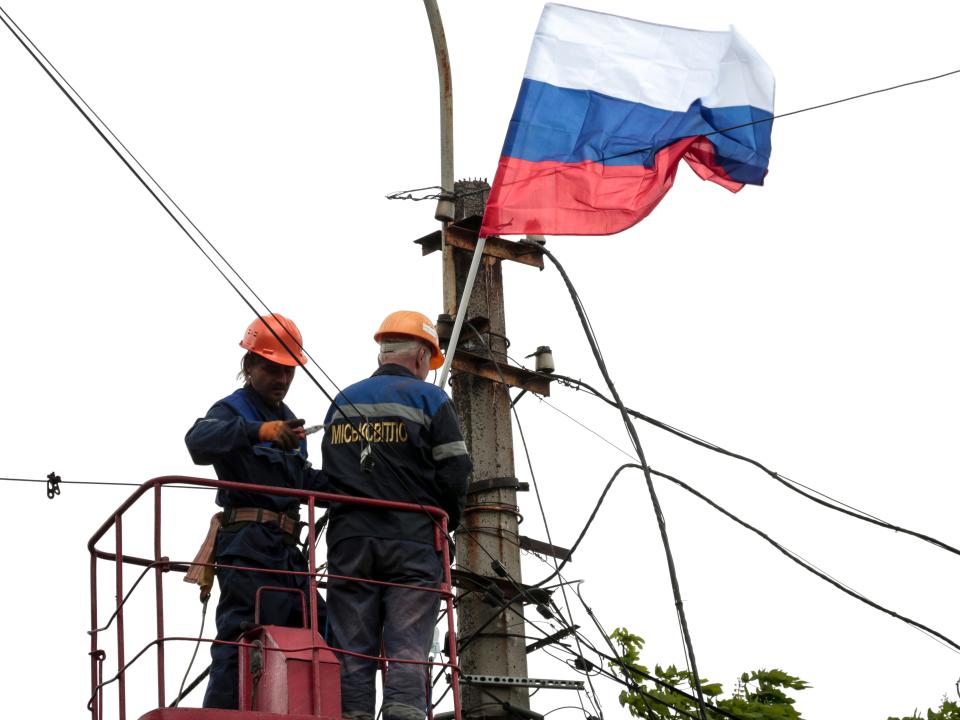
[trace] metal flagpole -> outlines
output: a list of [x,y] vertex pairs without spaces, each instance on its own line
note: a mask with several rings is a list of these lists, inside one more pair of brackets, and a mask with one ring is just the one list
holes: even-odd
[[486,238],[479,236],[460,300],[454,325],[448,346],[446,356],[439,377],[438,386],[442,388],[445,386],[451,363],[455,354],[464,318],[473,288],[480,260],[482,256]]

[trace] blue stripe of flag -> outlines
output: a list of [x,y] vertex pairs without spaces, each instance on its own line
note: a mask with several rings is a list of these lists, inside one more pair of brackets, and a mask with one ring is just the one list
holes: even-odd
[[[524,78],[504,145],[502,155],[534,162],[547,161],[570,163],[589,161],[618,166],[641,165],[652,168],[656,152],[681,138],[708,134],[722,129],[726,132],[708,136],[715,148],[717,164],[736,182],[760,185],[766,172],[771,150],[772,113],[752,106],[709,108],[695,100],[685,112],[666,110],[589,91],[557,87],[543,82]],[[756,121],[762,122],[733,130],[725,130]]]

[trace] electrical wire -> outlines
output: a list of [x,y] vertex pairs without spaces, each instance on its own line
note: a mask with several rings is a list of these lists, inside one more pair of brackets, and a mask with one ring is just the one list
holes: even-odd
[[[75,481],[59,480],[60,485],[108,486],[129,487],[140,487],[141,483],[123,482],[91,481]],[[206,487],[172,484],[163,486],[170,488],[182,490],[199,490],[214,491],[218,488],[212,487]],[[0,477],[0,481],[35,483],[41,483],[45,484],[49,481],[29,478],[20,478]]]
[[[226,273],[203,248],[194,236],[158,194],[157,189],[169,201],[247,289],[267,311],[271,315],[275,315],[270,309],[209,239],[203,234],[186,214],[126,147],[65,79],[61,82],[62,76],[44,55],[47,66],[40,59],[41,52],[35,49],[35,45],[18,26],[16,32],[11,24],[16,25],[12,20],[7,21],[8,16],[5,10],[0,9],[4,16],[0,18],[29,53],[88,122],[181,229],[198,249],[255,315],[263,322],[263,317],[252,303]],[[336,406],[338,402],[326,390],[305,366],[298,360],[305,373],[329,400]],[[266,326],[290,355],[296,357],[294,353],[274,329],[264,322]],[[307,355],[331,382],[330,378],[313,358]],[[145,174],[156,187],[156,191],[144,178]],[[117,146],[123,147],[130,159],[120,152]],[[92,121],[91,114],[96,117],[102,128]],[[143,175],[131,164],[131,160],[139,167]],[[75,94],[76,98],[67,91],[65,85]],[[117,144],[107,137],[107,131]],[[391,467],[395,475],[400,475]]]
[[[87,102],[2,7],[0,11],[5,17],[0,18],[68,98],[140,181],[151,194],[205,256],[223,276],[229,282],[224,273],[200,247],[193,236],[179,221],[113,144],[114,142],[122,148],[137,167],[154,185],[159,192],[182,216],[187,223],[204,241],[233,274],[243,286],[265,309],[269,315],[276,315],[270,307],[188,215]],[[339,393],[340,388],[332,378],[307,351],[302,344],[297,343],[300,348]],[[272,327],[267,327],[293,359],[297,360],[296,356]],[[112,140],[108,138],[86,113],[86,109],[100,124]],[[240,294],[242,298],[262,322],[264,317]],[[42,58],[57,75],[56,78],[40,61],[37,55]],[[25,39],[36,51],[36,56],[23,40]],[[297,340],[285,325],[283,326],[293,340]],[[76,96],[76,100],[65,90],[64,85]],[[24,38],[20,38],[17,32],[13,32],[13,26]],[[331,397],[324,391],[327,399],[332,401]],[[77,100],[85,107],[80,107]]]
[[[561,574],[562,584],[573,586],[575,594],[609,646],[612,654],[607,655],[598,650],[594,644],[581,632],[575,629],[571,632],[577,635],[587,648],[601,658],[622,665],[622,661],[618,656],[616,650],[592,609],[586,603],[580,591],[575,588],[584,581],[570,581],[563,579]],[[694,702],[698,699],[684,690],[653,675],[631,667],[630,671],[635,673],[656,684],[679,694]],[[603,669],[602,666],[595,666],[599,674],[635,691],[646,701],[645,691],[634,683]],[[539,627],[538,621],[520,616],[521,621],[515,625],[526,624],[531,625],[546,637],[552,634]],[[732,720],[745,720],[738,716],[708,704],[710,710]],[[570,649],[563,643],[556,643],[557,647],[575,659],[583,656]],[[651,698],[673,709],[678,709],[658,698]],[[551,653],[547,653],[551,657],[569,666],[567,662],[560,659]],[[557,626],[552,623],[547,623],[554,631]],[[580,674],[585,672],[577,669]]]
[[[723,508],[687,484],[672,476],[650,468],[651,474],[666,479],[683,488],[739,524],[759,535],[779,551],[808,571],[854,598],[870,606],[902,621],[927,635],[939,643],[959,653],[960,645],[941,633],[885,607],[871,600],[828,574],[800,556],[774,540],[764,533]],[[644,469],[640,464],[628,463],[619,467],[606,485],[579,537],[571,549],[570,557],[585,535],[611,487],[613,482],[625,468]],[[599,437],[604,437],[579,421],[564,413],[568,417]],[[547,578],[552,579],[557,573]]]
[[909,625],[943,641],[956,652],[960,653],[960,645],[952,639],[933,629],[898,613],[877,603],[818,569],[795,553],[772,539],[765,533],[738,517],[679,479],[662,472],[651,469],[651,473],[676,484],[706,503],[730,519],[758,535],[791,560],[810,572],[847,594],[865,604],[904,622]]
[[625,426],[641,464],[663,544],[682,638],[689,661],[689,666],[698,698],[698,709],[700,720],[708,720],[691,634],[687,622],[675,566],[666,529],[666,523],[638,435],[630,417],[618,393],[600,352],[599,346],[579,295],[563,266],[552,252],[542,245],[530,240],[522,240],[521,244],[532,245],[550,259],[560,274],[567,288],[600,371],[619,409]]
[[[0,7],[0,19],[61,91],[146,189],[254,314],[263,322],[264,318],[252,303],[209,254],[203,248],[198,241],[149,183],[118,148],[117,144],[124,148],[132,160],[155,185],[163,196],[169,199],[168,195],[99,117],[63,77],[53,64],[49,61],[2,7]],[[291,357],[295,358],[306,375],[348,422],[353,425],[336,400],[324,387],[271,325],[263,323]],[[371,452],[399,481],[413,500],[439,529],[440,524],[417,499],[409,485],[396,469],[377,448],[375,444],[370,444]],[[270,309],[206,236],[200,230],[196,231],[230,269],[237,278],[272,316]],[[338,397],[344,397],[337,385],[299,342],[299,347],[338,391]],[[197,227],[171,198],[170,203],[180,212],[192,227]],[[477,546],[493,560],[497,559],[478,542]],[[362,419],[362,414],[348,398],[344,398]],[[91,115],[97,117],[103,128],[94,123]],[[77,98],[67,91],[68,86]],[[446,533],[447,540],[451,540],[450,535]],[[41,62],[41,55],[47,63]]]
[[[942,79],[960,73],[960,68],[936,75],[861,93],[799,109],[762,118],[696,135],[705,138],[760,124],[772,123],[775,119],[780,119],[848,102],[866,97],[936,80]],[[656,149],[652,144],[642,147],[608,155],[602,154],[593,162],[602,164],[621,158],[650,153]],[[544,176],[557,175],[571,171],[569,167],[561,166],[548,169],[541,174]],[[505,188],[519,181],[502,183]]]
[[170,707],[176,707],[184,697],[184,688],[197,655],[201,642],[205,624],[205,620],[210,596],[208,594],[202,601],[202,612],[200,628],[195,646],[190,660],[181,682],[177,698],[171,703]]
[[[627,666],[620,657],[616,655],[616,650],[612,648],[613,655],[607,655],[598,649],[586,637],[581,635],[582,640],[586,646],[600,658],[620,667],[625,671],[635,674],[687,699],[695,703],[698,701],[696,696],[680,688],[634,666]],[[697,716],[662,699],[652,695],[636,682],[624,677],[615,674],[599,665],[593,665],[596,669],[596,674],[626,687],[639,695],[647,707],[650,718],[661,718],[660,712],[654,715],[654,711],[649,707],[648,701],[651,700],[686,716],[696,718]],[[713,713],[735,720],[747,720],[742,717],[711,704],[707,704],[708,709]],[[575,653],[564,645],[557,645],[575,658],[579,657]],[[584,671],[576,670],[583,675]],[[610,639],[604,636],[608,643]]]
[[[533,467],[532,460],[519,415],[515,403],[511,403],[510,408],[517,426],[534,490],[535,495],[549,546],[555,547],[553,541],[535,472]],[[479,340],[486,352],[488,359],[494,364],[501,381],[505,387],[509,387],[501,368],[500,363],[495,356],[490,345],[469,321],[467,324]],[[598,701],[596,691],[592,684],[592,680],[588,677],[588,683],[590,687],[588,698],[599,716],[599,720],[603,720],[603,713]],[[564,596],[564,603],[569,607],[569,602],[566,597],[566,588],[561,584],[561,592]],[[572,615],[568,621],[568,626],[574,626]],[[509,348],[509,343],[505,336],[500,336]],[[553,559],[558,571],[557,559],[554,555]],[[572,552],[567,554],[568,559]]]
[[[239,280],[270,314],[275,315],[210,240],[204,235],[125,146],[73,88],[65,80],[60,72],[43,56],[49,67],[40,60],[42,54],[32,41],[9,16],[0,6],[0,19],[68,99],[140,182],[246,305],[264,324],[290,356],[296,358],[299,365],[307,376],[349,423],[353,424],[340,407],[336,400],[322,385],[270,324],[266,323],[258,310],[228,275],[204,249],[184,224],[145,179],[144,174],[156,185],[158,189],[207,243]],[[384,462],[386,466],[434,524],[440,527],[439,523],[418,500],[405,480],[389,462]],[[300,343],[300,348],[329,381],[340,391],[330,377]],[[371,450],[381,463],[385,461],[384,456],[371,444]],[[477,546],[493,560],[497,560],[477,541]],[[91,113],[103,125],[102,129],[92,120]],[[131,160],[124,156],[116,145],[124,148]],[[143,176],[132,163],[131,159],[143,172]],[[64,87],[69,86],[76,98]],[[115,145],[106,133],[117,141]],[[289,329],[284,327],[291,336]]]
[[[819,505],[854,518],[897,533],[909,535],[960,556],[960,549],[929,535],[893,524],[847,503],[832,497],[823,492],[792,479],[769,468],[761,462],[742,454],[728,450],[707,440],[632,409],[626,408],[628,414],[647,423],[708,450],[749,464],[759,469],[788,489]],[[616,403],[584,381],[557,374],[545,375],[551,377],[565,385],[583,389],[612,406],[616,407]],[[567,415],[541,397],[541,401],[562,414]],[[609,444],[629,456],[624,450],[598,435]],[[571,417],[574,422],[580,422]]]
[[[677,686],[665,681],[657,676],[633,666],[626,665],[613,646],[606,632],[602,629],[592,610],[577,593],[584,607],[599,629],[613,654],[609,655],[601,651],[581,633],[581,638],[585,645],[603,661],[610,662],[628,672],[640,677],[696,703],[697,697]],[[640,695],[647,706],[651,717],[660,717],[659,713],[655,716],[647,703],[649,699],[680,712],[686,712],[673,705],[651,695],[635,682],[626,677],[622,677],[604,668],[602,665],[595,665],[598,674],[623,686]],[[709,703],[708,708],[711,712],[733,720],[747,720],[739,716]],[[565,647],[560,646],[570,654],[575,655]]]
[[555,712],[568,709],[577,710],[584,712],[585,717],[590,717],[584,711],[582,707],[569,705],[567,706],[561,706],[548,711],[542,714],[545,717]]
[[[202,232],[91,107],[1,6],[0,19],[64,95],[156,201],[253,313],[263,322],[264,318],[254,305],[224,270],[203,247],[187,226],[191,226],[229,269],[237,279],[260,303],[270,315],[274,315],[268,306],[230,263],[214,244]],[[269,324],[264,323],[288,354],[297,360],[299,366],[331,403],[334,399],[281,337]],[[336,387],[329,375],[307,354],[324,376]],[[183,216],[183,221],[174,213],[171,206]],[[156,190],[146,179],[150,179]],[[305,351],[301,344],[300,349]]]
[[[808,569],[837,587],[857,598],[863,597],[858,593],[815,566],[814,564],[810,563],[792,551],[786,550],[785,554],[790,553],[801,561],[801,564],[805,563],[809,566]],[[547,402],[548,406],[556,410],[570,419],[574,422],[606,442],[616,449],[629,457],[629,453],[617,446],[601,435],[578,420]],[[921,632],[927,635],[943,646],[956,651],[954,648],[944,642],[936,631],[930,631],[924,626],[905,619],[905,621],[912,625]],[[602,500],[616,475],[609,481],[600,500],[582,533],[574,547],[578,545],[597,511]],[[902,619],[899,615],[868,600],[867,604]],[[677,479],[659,472],[651,469],[652,474],[660,476],[682,485]],[[617,472],[618,473],[627,467],[641,468],[639,465],[635,465],[627,464],[619,468]],[[910,531],[903,531],[908,533],[925,539],[927,536]],[[939,545],[943,545],[941,542],[931,538],[934,544]],[[690,488],[690,492],[697,494],[697,491]],[[881,524],[886,525],[882,520],[875,524]],[[713,503],[704,497],[703,499],[707,502]],[[896,529],[896,526],[892,526],[891,529]],[[946,549],[952,549],[948,545]],[[947,639],[947,643],[952,642]],[[732,520],[735,517],[731,515]],[[720,509],[718,505],[716,509]]]
[[[770,123],[776,119],[780,119],[804,113],[899,89],[910,86],[929,82],[960,74],[960,68],[935,75],[865,92],[787,112],[716,130],[700,135],[700,137],[707,137],[761,124]],[[614,159],[647,152],[653,150],[654,146],[648,146],[643,148],[632,150],[617,154],[601,157],[597,162],[605,162]]]
[[[760,531],[741,520],[678,479],[660,472],[651,468],[651,473],[680,485],[732,519],[759,534],[783,553],[810,572],[846,593],[872,607],[899,619],[956,653],[958,649],[953,641],[936,631],[901,615],[872,601],[806,560],[796,553],[784,547]],[[608,483],[578,541],[581,539],[600,506],[613,481],[622,470],[628,467],[642,469],[639,465],[629,464],[620,467]],[[599,624],[599,621],[584,601],[578,590],[574,590],[578,597],[610,646],[615,656],[617,652],[609,642],[608,635]],[[568,414],[559,411],[582,427],[615,447],[612,443],[594,430]],[[624,449],[616,448],[625,454],[629,455]]]
[[[776,118],[781,118],[796,114],[833,105],[864,97],[871,95],[889,91],[892,90],[908,86],[946,77],[960,72],[960,70],[956,70],[936,76],[919,80],[904,83],[886,88],[881,89],[872,91],[849,97],[838,100],[833,101],[810,107],[786,113],[781,114],[768,119],[756,121],[749,123],[747,123],[740,125],[716,131],[713,133],[709,133],[710,135],[719,133],[726,132],[751,125],[756,124],[760,122],[766,122]],[[125,158],[118,152],[117,153],[118,155],[125,164],[127,164],[134,173],[143,183],[149,192],[154,195],[154,196],[164,207],[174,220],[184,231],[191,239],[194,243],[198,245],[198,249],[206,256],[221,274],[224,278],[238,293],[250,307],[250,309],[254,311],[257,315],[257,316],[262,318],[253,306],[249,303],[239,290],[219,267],[213,261],[199,246],[194,238],[190,234],[183,226],[180,222],[166,207],[163,202],[158,198],[154,192],[137,174],[129,164]],[[153,177],[148,174],[150,173],[146,173],[149,178],[154,182],[161,191],[167,198],[188,221],[193,228],[197,230],[197,231],[217,254],[227,265],[230,269],[241,281],[244,285],[257,299],[259,301],[266,307],[269,313],[269,308],[260,299],[252,289],[243,279],[230,264],[226,259],[216,248],[199,230],[193,223],[189,218],[182,210],[159,185],[153,178]],[[949,550],[956,553],[960,554],[956,549],[939,542],[934,539],[915,533],[911,531],[905,531],[901,529],[898,529],[899,530],[916,536],[926,540],[930,542],[934,542],[935,544],[939,544]],[[110,483],[86,482],[88,483],[80,482],[74,482],[72,481],[68,484],[75,484],[106,485],[130,485],[135,486],[138,484],[132,483]],[[16,481],[25,482],[45,482],[45,481],[25,479],[13,478],[0,478],[0,480]],[[331,398],[315,379],[311,375],[311,379],[314,379],[315,384],[321,389],[331,402],[334,402],[333,398]],[[877,524],[887,527],[891,529],[897,529],[895,526],[890,526],[889,524],[878,521],[874,519],[873,521]],[[782,482],[785,481],[785,484],[795,482],[775,474],[777,479],[781,479]],[[589,322],[590,321],[586,320],[585,325],[585,330],[587,330],[588,334],[592,334],[592,328],[589,327]],[[64,91],[68,98],[77,106],[78,110],[81,110],[81,114],[83,111],[77,104],[69,94]],[[648,469],[646,465],[645,461],[642,460],[642,450],[641,452],[641,460],[642,464],[640,467],[646,472]],[[143,167],[134,157],[125,146],[123,146],[125,151],[133,158],[142,169]],[[103,134],[97,126],[91,122],[91,124],[97,131],[99,133],[103,136]],[[669,476],[663,476],[667,478],[682,485],[684,485],[674,478],[672,478]],[[24,46],[29,51],[33,54],[29,47],[17,36],[18,38]],[[810,498],[817,502],[820,502],[828,507],[833,507],[814,498]],[[847,513],[856,517],[860,517],[860,519],[870,519],[867,517],[862,517],[855,515],[852,513]],[[6,19],[0,18],[11,30],[10,25],[6,23]],[[43,63],[40,63],[44,70],[50,75],[50,74],[46,67],[43,67]],[[708,500],[704,497],[698,494],[698,496],[708,502],[712,502]],[[323,373],[323,369],[314,361],[313,361],[317,366]],[[697,493],[687,486],[684,486],[692,492]],[[728,513],[717,506],[717,509],[719,509],[726,514]],[[103,121],[97,115],[97,119],[102,123]],[[190,489],[209,489],[207,488],[196,488],[194,487]],[[51,79],[55,79],[53,80],[57,83],[56,78],[54,78],[51,74]],[[598,361],[601,357],[598,350]],[[104,139],[110,144],[106,137],[104,135]],[[890,611],[895,617],[900,617],[895,614]],[[333,381],[327,375],[328,380]],[[544,521],[546,525],[546,519],[544,515]],[[582,539],[583,533],[578,540]],[[899,619],[909,620],[902,617]],[[278,337],[278,341],[279,339],[282,343],[282,339]],[[635,153],[641,151],[631,151]],[[609,484],[608,483],[608,487],[604,490],[609,489]],[[754,528],[749,528],[757,532]],[[548,542],[549,540],[549,530],[548,532]],[[692,655],[692,646],[690,649]],[[661,473],[657,473],[655,474],[662,475]],[[838,510],[840,508],[832,508]],[[14,33],[15,37],[18,34]],[[103,127],[106,127],[105,122]],[[935,635],[940,635],[934,632]],[[529,453],[528,455],[528,462],[529,460]],[[538,501],[539,499],[539,492],[538,494]],[[6,15],[5,11],[2,12]],[[625,154],[631,154],[630,152]],[[615,390],[614,392],[615,396],[616,396]],[[593,517],[591,516],[591,522]],[[952,643],[953,645],[952,641],[947,640]],[[691,656],[691,662],[693,659]],[[556,260],[551,257],[554,261]],[[180,487],[178,486],[172,486],[175,487]],[[71,85],[71,90],[73,89]],[[618,157],[617,155],[613,157]],[[113,134],[111,131],[111,135]],[[622,410],[622,403],[621,408]],[[522,436],[522,429],[521,434]],[[542,505],[541,510],[542,512]],[[558,571],[559,573],[559,566]],[[695,675],[695,668],[694,673]],[[313,358],[310,359],[313,360]],[[326,373],[323,374],[326,375]],[[694,663],[695,666],[695,660]],[[701,700],[702,703],[702,697]]]
[[[579,587],[579,583],[567,583],[573,585],[573,591],[609,648],[612,654],[609,656],[600,651],[590,640],[583,636],[584,643],[602,660],[612,662],[656,684],[695,702],[698,698],[678,687],[661,679],[654,675],[634,667],[626,668],[611,640],[610,635],[602,625],[591,607],[587,604]],[[636,689],[636,684],[629,681],[607,671],[601,665],[597,668],[602,675],[632,689]],[[711,704],[710,709],[716,713],[735,720],[744,720],[738,716]],[[641,693],[641,697],[646,705],[646,696]]]
[[[828,504],[791,487],[800,494],[814,501],[838,511],[851,516],[894,531],[912,535],[956,554],[956,549],[936,539],[926,535],[890,524],[845,504],[852,511],[846,511],[841,508],[832,506]],[[867,600],[867,604],[872,606],[905,621],[916,629],[928,636],[940,644],[952,650],[957,651],[954,647],[951,647],[949,638],[945,643],[940,634],[908,619],[903,618],[896,613],[885,608],[884,607]],[[790,553],[801,561],[801,564],[805,563],[809,566],[808,569],[845,592],[859,599],[863,596],[850,588],[850,587],[830,576],[792,551],[786,550],[785,554]],[[550,407],[593,434],[611,446],[629,457],[632,457],[629,453],[572,416],[548,402],[541,397],[540,400]],[[726,451],[702,440],[697,440],[696,443],[711,449],[716,449],[723,454],[742,459],[761,468],[779,480],[788,480],[779,474],[768,470],[756,461],[749,458]],[[585,533],[599,506],[599,504],[595,509],[582,533],[571,551],[571,556],[573,551],[577,546]],[[677,482],[681,482],[676,479],[653,470],[651,470],[652,473]],[[600,501],[602,504],[602,499],[608,490],[614,478],[611,478],[606,487]],[[803,485],[801,486],[808,489],[832,500],[829,496],[824,495],[813,489]],[[683,431],[677,431],[671,428],[671,431],[683,437]],[[634,411],[629,411],[644,420],[644,417]],[[618,469],[618,473],[625,468],[632,466],[628,464]],[[639,464],[631,467],[640,468]],[[610,402],[608,399],[602,397],[605,401]],[[588,387],[590,390],[597,394],[593,389]],[[790,487],[788,483],[783,483],[788,487]],[[691,487],[690,491],[696,493]],[[703,498],[708,502],[713,502]],[[860,515],[855,513],[863,513]]]

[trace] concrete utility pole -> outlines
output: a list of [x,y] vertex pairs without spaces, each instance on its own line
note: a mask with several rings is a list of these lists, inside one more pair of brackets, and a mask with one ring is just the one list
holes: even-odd
[[[518,530],[517,488],[522,488],[514,473],[510,386],[549,396],[549,382],[535,373],[511,366],[507,362],[501,258],[543,268],[543,257],[524,246],[494,238],[490,248],[474,229],[450,226],[450,222],[483,216],[489,187],[485,181],[453,182],[453,134],[451,70],[440,13],[435,0],[424,0],[436,56],[440,96],[441,193],[434,217],[442,223],[442,230],[419,239],[424,254],[443,250],[443,314],[456,317],[460,301],[467,303],[465,315],[449,330],[454,347],[447,348],[448,360],[458,372],[452,376],[453,398],[464,427],[464,435],[474,463],[474,470],[461,529],[456,533],[458,574],[464,577],[458,609],[458,638],[472,638],[459,655],[462,676],[474,676],[475,682],[460,682],[463,718],[515,716],[529,710],[527,671],[523,602],[519,599],[502,610],[503,601],[515,597],[521,587],[520,542],[535,543],[539,551],[555,554],[558,549],[520,537]],[[470,298],[462,298],[474,255],[480,258]],[[500,577],[492,568],[493,557],[506,569],[507,578]],[[467,320],[458,339],[456,330],[463,318]]]
[[[500,560],[517,584],[521,579],[516,482],[514,465],[509,387],[498,381],[460,371],[452,376],[453,398],[464,427],[464,435],[474,463],[472,488],[461,524],[472,532],[456,532],[458,569],[497,579],[491,567],[491,556]],[[527,678],[527,664],[524,638],[511,636],[524,635],[523,602],[516,602],[483,629],[459,656],[463,675]],[[500,259],[484,255],[477,274],[466,318],[487,318],[490,327],[481,340],[470,326],[464,326],[460,347],[486,357],[488,350],[500,365],[507,366],[502,269]],[[461,689],[464,717],[502,716],[504,711],[489,694],[520,708],[529,708],[529,690],[524,687],[473,686],[462,684]],[[483,592],[463,594],[458,605],[459,638],[468,637],[497,611],[484,601]],[[484,181],[462,181],[455,183],[456,220],[482,215],[489,187]],[[444,299],[460,298],[471,260],[471,253],[447,251],[442,260],[453,265],[453,272],[444,272],[445,281],[453,274],[455,288],[444,287]]]

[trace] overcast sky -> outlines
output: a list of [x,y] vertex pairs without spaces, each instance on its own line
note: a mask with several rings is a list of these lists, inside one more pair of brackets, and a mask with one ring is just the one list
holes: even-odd
[[[958,403],[956,167],[960,80],[954,77],[776,121],[767,186],[731,194],[681,167],[675,187],[648,219],[616,237],[549,239],[583,297],[619,393],[630,406],[738,452],[881,518],[960,545],[956,522]],[[435,229],[433,203],[387,202],[386,193],[439,183],[437,79],[427,20],[420,1],[356,3],[163,2],[8,0],[2,5],[271,307],[297,321],[311,353],[340,387],[369,374],[375,366],[374,331],[385,314],[399,307],[441,312],[440,257],[423,258],[412,240]],[[194,419],[233,388],[249,311],[5,29],[0,34],[0,221],[3,354],[2,477],[41,478],[54,469],[67,481],[141,482],[158,475],[212,473],[192,465],[181,440]],[[659,486],[701,674],[731,689],[742,670],[780,667],[812,683],[797,704],[807,718],[883,718],[938,704],[960,675],[960,655],[812,577],[758,538],[665,482]],[[956,69],[957,9],[944,2],[670,2],[591,0],[587,8],[702,30],[737,26],[777,76],[777,111],[784,112]],[[80,717],[89,695],[89,538],[132,489],[69,484],[50,502],[41,485],[5,482],[3,531],[7,650],[0,656],[9,716]],[[640,426],[649,464],[679,477],[868,597],[958,640],[959,558],[923,542],[858,523],[791,494],[759,471]],[[642,477],[623,474],[567,572],[606,627],[626,626],[647,640],[646,663],[684,663],[661,543]],[[542,4],[525,0],[441,3],[453,69],[457,177],[492,178]],[[555,386],[547,403],[528,395],[517,404],[554,542],[569,547],[623,454],[555,411],[561,409],[623,449],[630,445],[616,412],[583,393]],[[559,372],[602,384],[566,291],[555,269],[505,267],[507,329],[515,359],[550,344]],[[165,494],[165,552],[174,559],[192,558],[214,504],[205,490]],[[195,635],[201,618],[194,590],[169,577],[167,634]],[[149,657],[131,670],[129,710],[133,718],[156,706]],[[307,422],[320,422],[328,401],[302,376],[287,401]],[[127,610],[133,644],[151,637],[152,581]],[[126,521],[128,550],[149,553],[147,510]],[[531,676],[576,679],[576,672],[542,654],[531,656]],[[546,539],[533,495],[520,497],[524,535]],[[180,644],[168,651],[168,695],[177,687],[192,647]],[[615,685],[597,684],[604,714],[623,718]],[[531,698],[540,713],[579,701],[560,691]],[[534,582],[550,571],[539,559],[524,556],[524,581]],[[600,642],[579,603],[573,618]],[[531,480],[516,437],[519,479]]]

